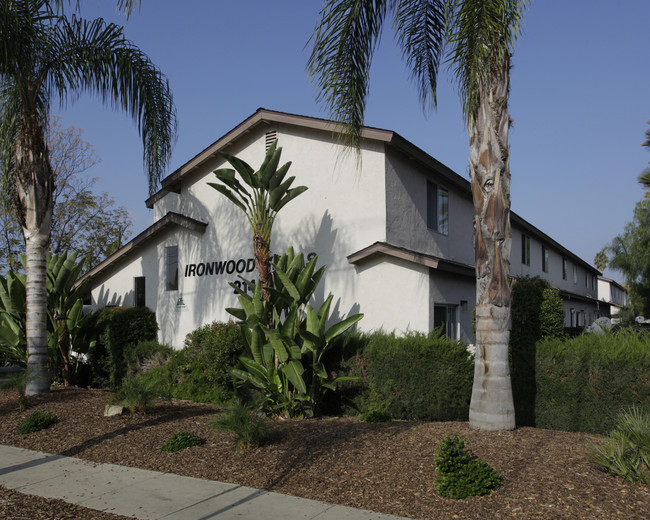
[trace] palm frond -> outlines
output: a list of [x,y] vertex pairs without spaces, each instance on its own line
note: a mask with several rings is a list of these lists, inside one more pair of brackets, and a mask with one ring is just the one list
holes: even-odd
[[172,94],[167,79],[145,54],[124,37],[121,27],[114,24],[107,24],[101,19],[90,21],[80,19],[73,15],[69,21],[62,19],[58,25],[59,31],[55,46],[52,50],[52,60],[47,69],[48,86],[55,91],[63,102],[74,99],[83,91],[99,94],[103,102],[113,108],[121,108],[132,116],[142,137],[144,152],[143,162],[149,178],[149,193],[154,193],[169,161],[176,134],[177,126]]
[[440,60],[443,52],[446,31],[445,0],[400,0],[395,15],[394,24],[398,42],[402,50],[402,57],[406,62],[412,79],[416,84],[421,102],[425,110],[436,107],[436,91]]
[[317,90],[317,100],[328,108],[330,118],[344,125],[345,133],[341,136],[344,142],[357,148],[359,147],[367,97],[369,92],[369,76],[372,57],[380,38],[388,3],[394,4],[394,0],[325,0],[324,6],[320,13],[320,21],[311,38],[314,42],[307,69]]
[[449,57],[448,62],[456,79],[463,108],[464,117],[468,123],[474,119],[479,105],[479,94],[497,78],[501,77],[509,65],[512,46],[520,31],[520,27],[524,12],[530,0],[448,0],[449,24]]

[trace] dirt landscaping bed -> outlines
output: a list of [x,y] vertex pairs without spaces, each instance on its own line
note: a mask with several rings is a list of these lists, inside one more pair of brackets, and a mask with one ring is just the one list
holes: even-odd
[[[104,417],[103,412],[110,395],[106,391],[68,388],[53,390],[48,396],[32,398],[30,410],[18,412],[16,393],[0,391],[0,443],[99,462],[105,462],[239,484],[287,494],[418,519],[491,518],[646,519],[650,510],[650,489],[643,485],[630,483],[603,472],[589,462],[587,444],[599,440],[600,436],[529,428],[500,433],[470,431],[467,423],[429,423],[398,421],[372,424],[360,422],[355,418],[334,418],[275,422],[273,442],[260,448],[234,452],[232,438],[228,433],[215,433],[207,423],[220,410],[215,406],[176,401],[158,403],[150,413]],[[503,486],[488,496],[457,501],[439,497],[435,490],[434,452],[444,437],[458,433],[474,453],[489,462],[504,478]],[[54,500],[44,500],[37,517],[26,512],[32,498],[0,488],[0,516],[11,519],[11,509],[22,512],[24,518],[116,518],[80,508],[74,513],[69,504]],[[58,422],[47,430],[25,435],[18,434],[18,426],[25,417],[39,408],[58,416]],[[192,432],[207,440],[204,444],[172,454],[161,452],[160,448],[169,436],[180,431]]]

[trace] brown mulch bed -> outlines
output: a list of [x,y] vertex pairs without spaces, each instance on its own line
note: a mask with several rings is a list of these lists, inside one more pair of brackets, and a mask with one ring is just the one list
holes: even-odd
[[[160,403],[148,414],[104,417],[103,413],[110,394],[104,391],[68,388],[54,390],[46,396],[32,399],[30,410],[18,413],[16,393],[0,392],[0,443],[57,454],[239,484],[272,491],[417,519],[491,518],[646,519],[650,511],[650,491],[647,486],[630,483],[601,471],[589,462],[587,444],[602,438],[594,435],[529,428],[520,428],[511,432],[489,433],[470,430],[467,423],[429,423],[398,421],[387,423],[363,423],[354,418],[285,421],[276,423],[274,442],[259,448],[234,453],[232,438],[228,433],[215,433],[208,423],[219,407],[185,402]],[[504,478],[504,486],[487,496],[456,501],[439,497],[435,490],[434,451],[445,436],[459,434],[474,453],[489,462]],[[54,413],[60,421],[47,430],[27,435],[17,433],[19,423],[37,408]],[[169,436],[180,431],[192,432],[207,440],[205,444],[172,454],[160,452],[160,448]],[[24,495],[13,493],[10,499],[5,498],[7,490],[0,490],[0,513],[5,502]],[[47,500],[51,508],[70,506],[59,501]],[[77,518],[63,513],[59,516],[40,516],[32,518]],[[78,518],[99,518],[80,514]]]

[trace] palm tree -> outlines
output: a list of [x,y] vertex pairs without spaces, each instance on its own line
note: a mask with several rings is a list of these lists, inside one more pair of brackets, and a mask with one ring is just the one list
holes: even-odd
[[391,10],[398,43],[416,84],[424,107],[435,106],[437,81],[441,57],[446,56],[456,80],[470,137],[470,166],[474,207],[474,238],[477,283],[475,376],[470,408],[470,426],[475,429],[506,430],[516,427],[508,360],[510,312],[510,289],[508,284],[511,241],[510,216],[510,181],[508,135],[510,123],[508,104],[511,49],[518,32],[528,0],[325,0],[320,21],[313,36],[313,49],[308,62],[308,71],[315,80],[319,100],[328,107],[332,118],[344,124],[346,131],[343,137],[350,145],[359,146],[368,87],[371,59],[380,37],[387,12]]
[[176,130],[175,109],[167,80],[143,53],[124,37],[121,26],[106,23],[101,19],[88,21],[73,15],[68,19],[62,13],[61,0],[0,0],[0,151],[5,182],[3,192],[12,196],[16,215],[21,224],[26,243],[27,307],[26,327],[27,331],[28,364],[32,377],[27,389],[28,394],[44,393],[49,389],[46,360],[47,354],[46,255],[50,232],[53,204],[53,173],[48,153],[46,128],[51,103],[57,99],[62,104],[73,101],[83,92],[94,92],[109,106],[122,108],[134,118],[143,141],[144,151],[144,165],[149,177],[150,191],[154,191],[169,160]]

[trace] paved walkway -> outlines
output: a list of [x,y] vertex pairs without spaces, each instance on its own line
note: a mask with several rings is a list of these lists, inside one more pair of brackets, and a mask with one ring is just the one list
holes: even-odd
[[197,520],[217,519],[222,520],[238,519],[255,520],[279,519],[286,520],[310,519],[323,520],[400,520],[398,517],[259,490],[242,486],[109,464],[101,464],[67,457],[0,445],[0,485],[24,493],[63,500],[89,508],[142,519]]

